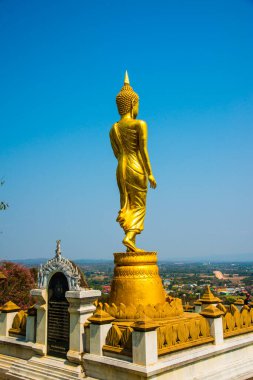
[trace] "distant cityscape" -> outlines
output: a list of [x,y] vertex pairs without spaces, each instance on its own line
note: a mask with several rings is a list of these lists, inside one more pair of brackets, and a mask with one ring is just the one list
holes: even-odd
[[[205,285],[210,285],[213,292],[223,300],[225,304],[231,304],[240,298],[244,299],[247,293],[253,295],[253,262],[236,262],[230,263],[226,262],[222,263],[200,262],[193,263],[183,262],[164,262],[159,263],[159,268],[164,287],[167,293],[173,297],[178,297],[182,299],[184,305],[193,305],[196,300],[203,294]],[[90,287],[101,290],[102,292],[102,298],[107,298],[110,293],[110,286],[114,268],[113,261],[99,260],[75,260],[84,274]],[[28,267],[38,268],[40,264],[46,262],[47,259],[30,259],[25,260],[14,260]]]

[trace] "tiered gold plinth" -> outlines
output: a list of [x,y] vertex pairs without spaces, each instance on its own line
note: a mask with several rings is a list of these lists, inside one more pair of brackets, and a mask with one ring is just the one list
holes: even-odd
[[114,253],[114,260],[115,265],[114,274],[111,288],[110,303],[114,303],[116,305],[123,303],[126,307],[131,305],[136,306],[141,304],[144,306],[151,304],[155,305],[159,303],[163,304],[166,300],[166,296],[159,273],[159,270],[157,264],[157,254],[154,252],[132,252],[128,253]]
[[158,348],[158,354],[161,355],[178,350],[194,346],[212,342],[213,338],[210,335],[210,329],[207,320],[201,315],[194,313],[184,313],[181,299],[169,297],[164,291],[157,264],[157,254],[154,252],[132,252],[128,253],[114,253],[115,263],[114,275],[111,288],[111,294],[108,303],[98,303],[97,308],[93,315],[89,320],[91,323],[100,324],[112,322],[112,326],[108,332],[106,339],[106,344],[102,347],[107,356],[114,355],[132,356],[132,334],[134,330],[143,331],[157,330]]

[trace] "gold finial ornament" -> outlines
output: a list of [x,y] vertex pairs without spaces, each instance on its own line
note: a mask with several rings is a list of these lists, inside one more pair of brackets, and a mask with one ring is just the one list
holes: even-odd
[[120,209],[117,220],[125,232],[125,236],[123,243],[126,247],[128,252],[133,252],[144,251],[136,247],[135,242],[136,235],[141,233],[144,228],[144,222],[146,211],[147,182],[149,181],[152,188],[156,188],[156,182],[154,177],[152,171],[147,148],[147,125],[144,121],[136,119],[139,107],[139,97],[130,85],[128,74],[126,71],[123,86],[116,97],[116,102],[121,119],[112,126],[110,133],[110,138],[113,151],[118,161],[117,173],[116,174],[120,195]]

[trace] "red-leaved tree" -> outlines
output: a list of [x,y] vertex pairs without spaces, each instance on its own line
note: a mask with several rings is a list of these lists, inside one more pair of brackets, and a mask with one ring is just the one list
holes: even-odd
[[32,299],[30,295],[30,290],[36,287],[35,282],[35,276],[32,270],[22,265],[11,262],[6,261],[1,263],[0,267],[0,271],[6,276],[6,279],[0,282],[0,307],[8,301],[12,301],[23,309],[28,307],[32,305]]

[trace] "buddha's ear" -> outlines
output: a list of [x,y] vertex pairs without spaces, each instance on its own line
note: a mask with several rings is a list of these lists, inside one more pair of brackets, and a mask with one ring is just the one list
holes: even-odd
[[131,110],[133,110],[134,106],[136,106],[138,102],[136,99],[132,99],[131,102]]
[[132,99],[131,102],[131,116],[133,119],[137,119],[136,118],[138,114],[138,100],[134,99]]

